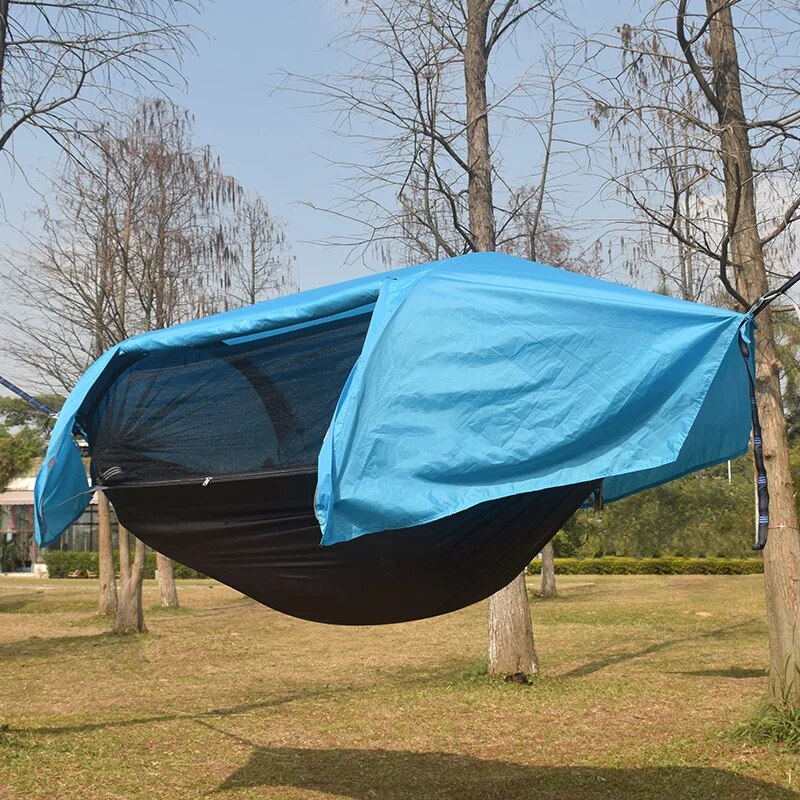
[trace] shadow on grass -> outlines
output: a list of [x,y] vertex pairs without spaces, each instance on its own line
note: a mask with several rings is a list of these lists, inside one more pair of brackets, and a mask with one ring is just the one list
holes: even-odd
[[153,615],[168,617],[178,617],[192,614],[196,611],[192,608],[189,608],[185,606],[164,606],[159,604],[157,605],[152,605],[145,609],[146,616]]
[[0,599],[0,613],[12,613],[19,612],[29,607],[31,603],[29,597],[17,596],[13,595]]
[[[376,681],[353,685],[327,686],[317,689],[302,687],[262,700],[203,710],[148,715],[123,719],[110,719],[94,722],[23,728],[16,732],[34,735],[69,735],[101,730],[121,728],[165,722],[182,721],[195,721],[213,728],[205,721],[245,714],[253,711],[276,709],[291,703],[319,699],[343,698],[371,691],[378,685],[389,685],[399,688],[443,683],[443,676],[461,680],[463,665],[460,661],[443,666],[443,672],[432,673],[423,669],[408,669],[399,673],[383,672],[376,674]],[[111,634],[102,634],[110,640],[119,642],[119,638]],[[85,640],[93,637],[72,637]]]
[[[71,622],[68,627],[77,628],[88,628],[104,625],[106,630],[90,635],[52,636],[32,636],[22,639],[0,643],[0,664],[5,660],[27,658],[47,659],[75,652],[80,649],[115,645],[122,648],[126,643],[137,642],[137,636],[121,637],[111,632],[113,616],[101,616],[96,613],[96,601],[81,603],[79,607],[58,610],[91,612],[89,616]],[[193,620],[218,614],[230,610],[233,606],[208,609],[200,611],[190,608],[165,608],[158,605],[146,610],[146,619],[154,624],[154,631],[167,630],[171,624],[183,624],[187,616]],[[30,604],[26,601],[18,601],[20,605],[11,610],[9,601],[0,601],[0,613],[13,610],[18,612],[25,611]],[[54,609],[48,608],[40,613],[52,613]]]
[[311,699],[330,694],[327,690],[312,691],[303,690],[260,701],[189,713],[157,714],[120,720],[106,720],[98,722],[58,726],[33,727],[21,729],[17,733],[40,735],[74,735],[99,730],[104,730],[166,722],[223,718],[247,713],[256,710],[274,709],[296,701]]
[[491,797],[506,800],[564,800],[569,797],[587,800],[617,800],[645,798],[649,800],[726,800],[733,798],[772,800],[798,799],[798,795],[787,789],[717,768],[670,766],[625,769],[578,766],[527,766],[451,753],[355,749],[256,748],[244,766],[236,770],[218,787],[217,791],[254,788],[296,788],[356,800],[486,800]]
[[746,679],[763,678],[767,676],[768,672],[765,668],[757,669],[745,668],[733,666],[727,668],[712,669],[688,671],[682,671],[672,674],[677,674],[702,677],[715,677],[739,679]]
[[76,598],[60,599],[56,601],[52,594],[47,593],[51,590],[39,589],[29,591],[24,594],[6,594],[0,595],[0,614],[34,614],[38,615],[49,614],[56,612],[78,612],[91,609],[97,604],[93,601]]
[[[638,658],[660,652],[674,646],[709,639],[721,638],[734,633],[741,632],[752,624],[750,620],[725,626],[691,636],[678,637],[654,643],[646,647],[621,653],[614,653],[588,663],[564,673],[562,677],[584,677],[605,668]],[[701,674],[699,673],[680,673],[684,674]]]
[[108,631],[89,635],[79,635],[52,637],[44,637],[32,636],[25,639],[12,641],[0,644],[0,663],[7,660],[61,657],[68,654],[84,651],[90,648],[115,646],[119,648],[126,642],[134,639],[124,640]]

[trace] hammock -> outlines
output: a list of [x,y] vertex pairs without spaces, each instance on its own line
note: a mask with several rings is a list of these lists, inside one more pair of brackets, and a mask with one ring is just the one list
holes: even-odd
[[747,450],[751,424],[752,316],[644,292],[495,253],[476,254],[346,282],[130,338],[105,353],[79,381],[61,411],[36,485],[37,539],[42,546],[54,542],[87,506],[90,490],[73,434],[88,442],[93,484],[105,489],[122,523],[153,548],[290,615],[337,624],[372,624],[416,619],[452,611],[486,597],[512,580],[591,494],[608,502],[739,455]]
[[106,490],[122,523],[153,548],[208,575],[277,610],[304,619],[334,624],[365,625],[408,621],[447,613],[477,602],[508,584],[544,546],[588,495],[592,485],[560,487],[487,502],[436,521],[408,529],[374,533],[349,542],[320,547],[320,529],[312,509],[316,472],[268,473],[259,477],[218,480],[205,487],[190,483],[132,486]]

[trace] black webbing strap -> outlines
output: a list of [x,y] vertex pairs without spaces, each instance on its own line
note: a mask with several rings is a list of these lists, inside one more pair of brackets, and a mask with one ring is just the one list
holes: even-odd
[[[758,525],[756,542],[753,546],[753,550],[762,550],[767,543],[769,526],[769,496],[767,475],[764,461],[762,433],[756,399],[755,376],[755,365],[751,363],[751,348],[744,337],[744,325],[739,331],[739,349],[746,363],[750,395],[754,458],[756,478]],[[752,320],[779,296],[783,295],[800,280],[800,271],[781,286],[764,294],[755,301],[747,313]]]
[[762,434],[755,391],[755,382],[750,360],[750,348],[744,336],[743,328],[739,329],[739,348],[746,364],[750,396],[754,459],[756,475],[757,502],[758,508],[758,525],[756,542],[753,546],[753,550],[762,550],[767,543],[769,523],[769,496],[767,476],[764,462]]
[[0,384],[11,391],[35,409],[44,414],[53,417],[57,416],[57,412],[31,395],[21,389],[10,381],[0,376]]
[[779,296],[784,294],[800,280],[800,271],[779,287],[773,290],[768,291],[756,300],[750,308],[748,313],[755,317],[774,300]]

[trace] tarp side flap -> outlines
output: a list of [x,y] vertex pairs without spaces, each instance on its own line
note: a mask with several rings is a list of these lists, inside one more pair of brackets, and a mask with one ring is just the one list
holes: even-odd
[[361,356],[341,396],[320,457],[317,514],[323,528],[323,545],[346,541],[368,533],[420,525],[499,497],[606,478],[610,497],[638,490],[743,452],[750,430],[745,366],[738,352],[737,338],[743,315],[594,281],[581,293],[581,277],[542,268],[541,280],[532,280],[528,262],[485,262],[479,274],[458,259],[418,276],[414,282],[388,281],[376,305],[373,322]]

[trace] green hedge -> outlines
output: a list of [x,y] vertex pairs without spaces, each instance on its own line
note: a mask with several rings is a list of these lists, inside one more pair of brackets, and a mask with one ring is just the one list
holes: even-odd
[[[86,577],[88,572],[98,573],[98,554],[94,552],[68,551],[51,551],[44,553],[44,561],[48,568],[49,576],[53,578],[65,578],[77,570],[81,577]],[[207,577],[196,571],[177,562],[173,562],[175,577],[179,579],[194,579]],[[156,554],[151,552],[146,554],[144,573],[146,580],[155,578]],[[118,571],[119,563],[118,557],[115,553],[115,566]]]
[[[728,575],[757,574],[763,572],[763,560],[759,558],[692,558],[672,557],[646,558],[612,557],[592,558],[555,558],[555,573],[565,575],[602,574],[618,575],[641,574],[683,575],[689,574]],[[528,570],[528,574],[541,574],[541,562],[537,559],[530,564]]]
[[[684,575],[688,574],[729,575],[756,574],[764,572],[762,558],[688,558],[672,557],[650,558],[610,557],[594,558],[555,558],[555,573],[565,575],[604,574],[613,575],[640,574]],[[78,569],[84,578],[88,572],[98,573],[98,554],[94,552],[49,551],[43,556],[51,578],[65,578]],[[173,562],[176,579],[196,579],[206,577],[196,571],[177,562]],[[148,579],[154,579],[156,553],[147,553],[144,576]],[[540,574],[541,562],[537,559],[531,563],[528,569],[528,574]],[[115,555],[115,563],[118,569],[118,560]]]
[[53,551],[47,551],[44,555],[44,561],[47,566],[50,578],[67,578],[71,572],[78,570],[84,578],[88,571],[98,572],[98,554],[91,552]]

